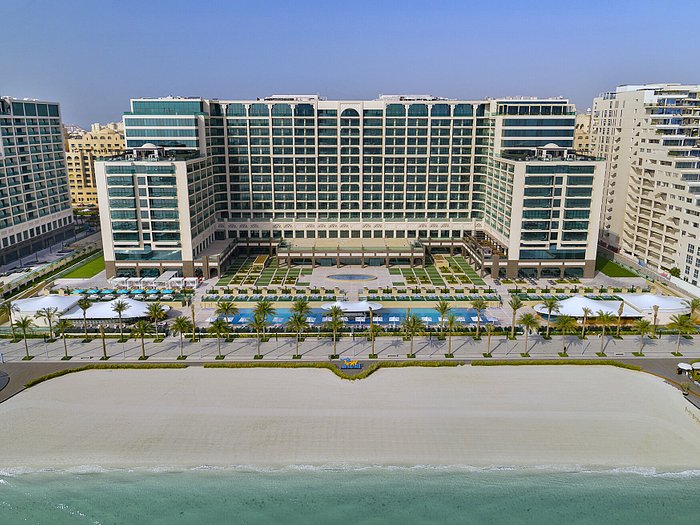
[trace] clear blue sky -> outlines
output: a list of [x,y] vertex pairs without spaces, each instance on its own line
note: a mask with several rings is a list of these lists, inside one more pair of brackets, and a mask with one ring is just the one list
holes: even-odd
[[581,111],[590,106],[593,97],[620,84],[652,82],[700,83],[700,43],[695,16],[698,2],[686,0],[470,1],[303,1],[261,1],[3,0],[0,15],[0,94],[60,101],[65,122],[83,125],[119,119],[131,96],[191,95],[218,98],[254,98],[279,93],[317,93],[329,98],[374,98],[381,93],[426,93],[454,98],[519,95],[564,96],[575,102]]

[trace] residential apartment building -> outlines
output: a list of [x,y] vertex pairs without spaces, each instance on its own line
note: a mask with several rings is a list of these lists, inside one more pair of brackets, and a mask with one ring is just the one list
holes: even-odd
[[0,97],[0,264],[7,264],[72,236],[74,229],[63,143],[63,133],[59,105],[51,102]]
[[700,128],[700,85],[650,84],[623,86],[594,100],[591,137],[593,154],[606,157],[605,200],[603,214],[601,243],[658,274],[678,269],[682,278],[696,285],[700,280],[700,146],[698,139]]
[[80,137],[68,139],[66,145],[67,166],[71,196],[72,206],[82,206],[97,205],[97,193],[94,170],[94,162],[97,158],[113,156],[123,153],[125,144],[123,135],[113,127],[107,126],[101,127],[93,125],[93,131],[87,132]]
[[586,154],[590,154],[591,147],[590,142],[590,134],[591,114],[588,113],[576,115],[575,123],[574,142],[574,148],[577,153]]
[[170,270],[207,277],[219,275],[234,253],[263,251],[277,256],[281,264],[344,265],[422,264],[432,252],[464,253],[482,272],[498,276],[593,276],[602,196],[603,162],[574,154],[575,107],[565,99],[448,100],[430,96],[385,96],[369,101],[329,101],[316,96],[274,96],[260,100],[236,101],[172,98],[131,100],[131,111],[124,115],[127,155],[95,164],[107,275],[153,275]]

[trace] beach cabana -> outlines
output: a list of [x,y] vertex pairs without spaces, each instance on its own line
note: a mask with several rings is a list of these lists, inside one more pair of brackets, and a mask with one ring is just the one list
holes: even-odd
[[[595,300],[582,296],[578,295],[559,301],[559,312],[552,312],[552,317],[559,315],[566,315],[578,318],[584,318],[583,308],[589,308],[593,313],[593,317],[600,311],[617,316],[620,305],[624,301],[611,301]],[[644,316],[628,305],[623,305],[622,318],[639,318]],[[546,318],[549,314],[543,303],[533,307],[537,313]]]
[[177,276],[178,271],[167,271],[162,274],[156,278],[155,277],[154,283],[159,286],[169,286],[169,281],[173,278]]
[[137,277],[131,277],[133,278],[128,278],[127,283],[128,287],[133,289],[140,288],[141,286],[141,278]]
[[195,277],[186,277],[184,280],[184,286],[187,288],[195,288],[197,287],[199,283],[199,279]]
[[[148,304],[134,299],[121,297],[107,302],[95,302],[86,312],[86,318],[91,321],[113,321],[118,320],[119,316],[112,308],[116,301],[121,301],[125,302],[130,306],[122,314],[122,320],[131,320],[142,319],[148,317]],[[83,320],[83,312],[79,307],[75,306],[60,317],[63,319],[72,320]],[[169,310],[169,306],[163,305],[164,310]]]
[[157,280],[153,277],[145,277],[141,278],[141,286],[144,288],[153,288],[157,285],[155,285],[155,280]]
[[689,309],[684,304],[684,299],[679,297],[647,294],[616,294],[632,307],[641,312],[648,314],[653,313],[654,306],[659,306],[659,312],[671,314],[680,313],[688,313]]
[[35,314],[40,310],[48,308],[55,308],[58,316],[60,316],[71,309],[76,306],[81,297],[74,295],[63,296],[55,295],[48,295],[46,296],[35,297],[13,301],[12,304],[18,311],[12,312],[12,317],[14,321],[22,317],[31,317],[36,325],[41,326],[48,326],[44,319],[35,317]]
[[128,282],[128,278],[126,277],[113,277],[115,278],[109,279],[109,281],[110,285],[117,289],[126,287]]

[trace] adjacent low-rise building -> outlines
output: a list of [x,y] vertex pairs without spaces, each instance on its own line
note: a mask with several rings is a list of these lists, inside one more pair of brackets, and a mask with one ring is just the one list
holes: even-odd
[[84,133],[81,137],[69,138],[66,142],[67,167],[70,186],[71,198],[73,206],[82,206],[97,205],[97,190],[95,181],[94,162],[96,158],[116,155],[123,153],[125,144],[123,135],[116,130],[116,126],[105,126],[93,125],[93,131]]
[[602,197],[603,163],[574,151],[575,107],[564,99],[527,99],[451,100],[428,96],[385,96],[369,101],[329,101],[316,96],[273,96],[261,100],[227,101],[192,98],[133,99],[124,119],[127,154],[95,163],[107,275],[154,275],[173,270],[186,275],[219,276],[233,256],[240,253],[267,253],[278,257],[280,264],[344,265],[423,264],[432,253],[464,253],[483,273],[495,276],[593,276]]

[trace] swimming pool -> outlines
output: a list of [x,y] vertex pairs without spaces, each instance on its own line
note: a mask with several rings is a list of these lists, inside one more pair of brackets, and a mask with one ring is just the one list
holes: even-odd
[[370,274],[344,274],[332,274],[327,276],[328,279],[340,281],[362,281],[375,280],[378,278]]
[[[383,308],[374,314],[373,321],[377,324],[390,327],[400,324],[407,317],[407,309],[391,308]],[[439,314],[432,308],[410,308],[410,315],[416,315],[427,325],[439,325]],[[450,311],[455,315],[457,322],[461,324],[475,324],[477,312],[473,309],[465,308],[454,308]],[[240,309],[238,314],[229,318],[232,325],[243,327],[253,319],[253,309]],[[321,326],[324,322],[324,318],[328,316],[328,312],[318,308],[313,308],[307,316],[307,320],[310,326]],[[267,318],[272,325],[281,325],[286,323],[291,315],[290,308],[278,308],[276,314]],[[360,327],[369,325],[369,316],[360,314],[346,314],[347,326],[356,326]],[[481,316],[481,324],[489,321],[482,311]]]

